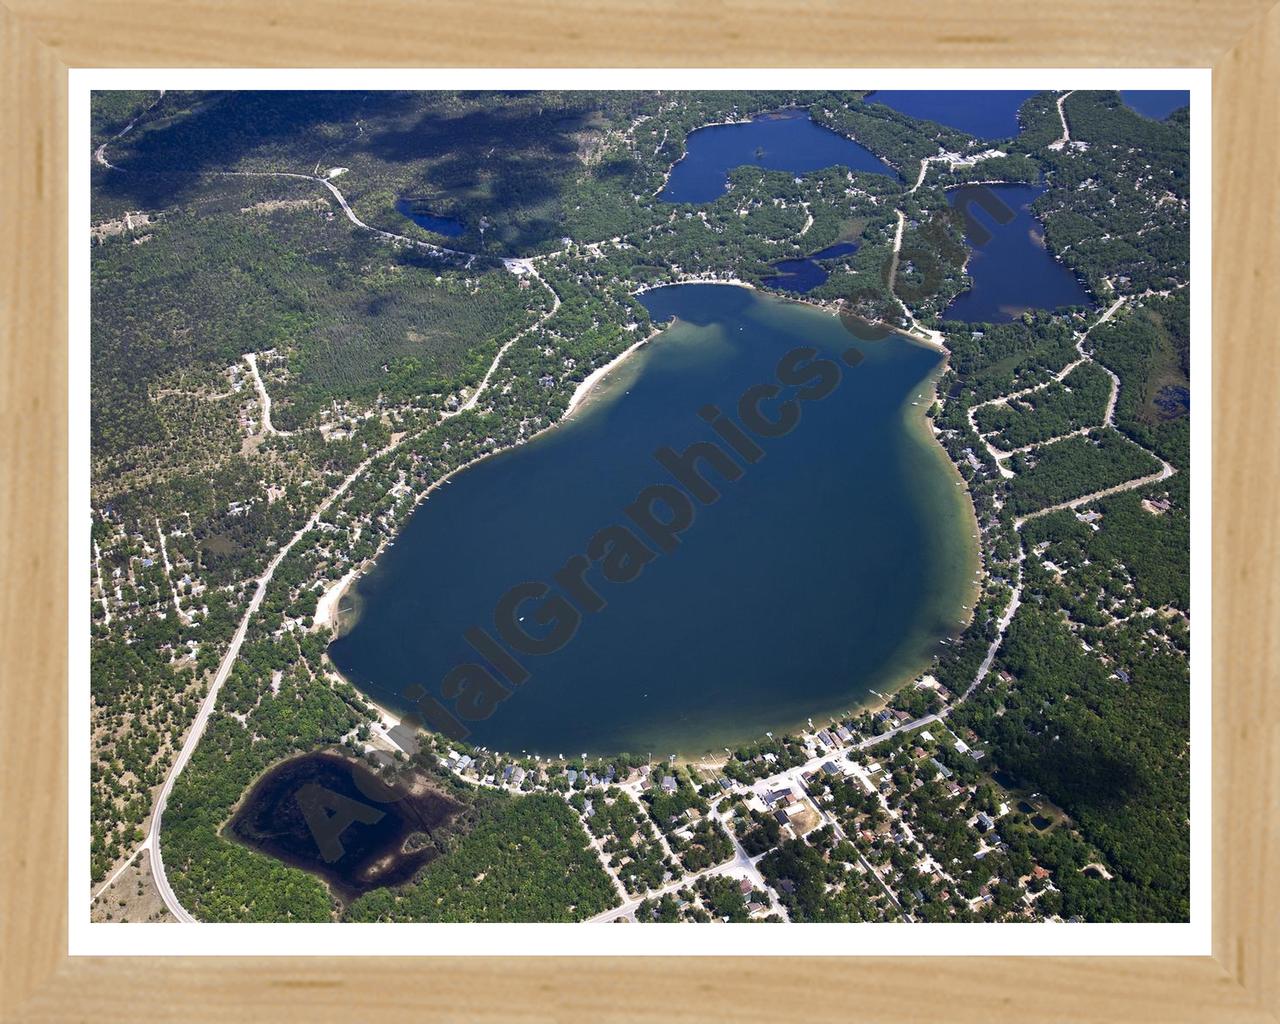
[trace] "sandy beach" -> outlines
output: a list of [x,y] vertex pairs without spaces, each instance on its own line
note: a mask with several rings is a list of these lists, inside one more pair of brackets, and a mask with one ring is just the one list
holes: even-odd
[[593,371],[578,385],[571,397],[561,422],[573,414],[580,404],[595,387],[602,380],[628,357],[646,344],[662,330],[658,329],[628,347],[607,363]]
[[338,622],[337,617],[338,607],[342,597],[360,570],[360,566],[354,566],[337,581],[329,585],[318,600],[313,619],[316,627],[329,627],[336,630]]
[[400,726],[403,721],[403,716],[399,713],[392,711],[374,699],[340,672],[332,663],[328,662],[326,667],[330,675],[335,679],[350,685],[356,690],[363,701],[374,708],[376,716],[373,726],[375,732],[386,733]]
[[[656,328],[648,335],[628,347],[604,365],[591,372],[577,387],[571,397],[562,420],[572,415],[594,387],[627,358],[667,328],[664,326]],[[735,278],[724,279],[699,277],[691,275],[686,275],[677,280],[642,286],[634,291],[632,295],[639,295],[652,290],[684,284],[713,284],[726,285],[756,290],[756,286],[748,282]]]
[[735,286],[755,290],[756,286],[749,282],[733,277],[725,278],[703,275],[680,275],[676,279],[643,285],[636,289],[632,294],[639,295],[652,290],[684,284],[717,284]]

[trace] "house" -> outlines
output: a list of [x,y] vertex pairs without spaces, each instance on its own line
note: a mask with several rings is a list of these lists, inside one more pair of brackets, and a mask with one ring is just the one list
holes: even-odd
[[526,771],[521,767],[517,766],[512,773],[510,782],[517,787],[526,779]]
[[502,780],[505,784],[511,781],[515,768],[513,765],[508,765],[503,769],[502,776]]
[[975,823],[980,832],[985,832],[990,831],[994,826],[994,821],[989,815],[984,812],[979,812]]
[[567,780],[570,786],[572,786],[576,783],[578,776],[578,772],[575,770],[567,770],[566,775]]
[[677,784],[674,776],[663,776],[662,785],[661,783],[663,791],[669,794],[675,793],[677,789]]
[[953,772],[935,758],[930,758],[931,763],[933,764],[944,779],[951,779]]
[[739,881],[739,890],[744,896],[752,892],[753,886],[749,879],[744,878]]
[[846,743],[852,740],[853,736],[849,729],[842,725],[836,729],[836,735],[840,741]]
[[584,802],[583,815],[585,818],[589,818],[593,817],[595,813],[592,799],[586,799]]
[[1128,672],[1123,669],[1117,669],[1115,674],[1119,679],[1122,682],[1127,684],[1131,682],[1131,678]]
[[781,825],[790,825],[790,820],[785,810],[779,809],[774,812],[775,820]]

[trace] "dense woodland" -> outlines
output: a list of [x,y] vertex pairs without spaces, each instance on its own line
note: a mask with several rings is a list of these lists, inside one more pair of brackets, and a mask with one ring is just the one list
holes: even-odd
[[[1185,920],[1188,904],[1189,372],[1187,113],[1157,123],[1132,114],[1113,93],[1079,92],[1065,100],[1073,144],[1060,148],[1056,94],[1038,93],[1022,107],[1018,137],[993,143],[842,93],[269,94],[265,93],[97,93],[91,131],[112,165],[93,167],[93,689],[92,864],[99,880],[141,841],[151,803],[265,566],[291,537],[206,733],[171,795],[162,833],[169,878],[186,908],[202,920],[582,920],[617,904],[617,894],[588,837],[632,898],[733,857],[731,834],[751,853],[791,921],[1024,919],[1030,913],[1091,920]],[[372,712],[356,692],[330,675],[313,617],[323,587],[376,555],[434,483],[450,472],[555,424],[578,382],[652,328],[635,289],[694,276],[764,283],[778,260],[803,256],[843,240],[858,245],[807,298],[843,315],[943,329],[950,356],[930,423],[968,485],[981,529],[985,574],[970,626],[929,668],[952,697],[967,691],[1017,582],[1023,597],[991,672],[949,721],[988,754],[981,764],[922,738],[888,744],[877,795],[836,777],[814,787],[835,823],[795,837],[757,808],[725,807],[718,787],[682,768],[668,793],[656,768],[643,797],[531,775],[518,794],[459,783],[441,770],[435,746],[401,768],[449,789],[467,807],[416,881],[341,905],[316,877],[235,843],[223,827],[252,782],[280,759],[312,749],[362,750]],[[1121,314],[1090,333],[1083,362],[1076,342],[1095,314],[1033,310],[1007,323],[953,329],[939,315],[964,287],[967,249],[944,188],[989,177],[1047,185],[1036,206],[1049,250],[1085,279],[1098,307],[1126,296]],[[901,177],[829,168],[802,176],[738,167],[724,196],[707,204],[666,204],[656,197],[692,128],[793,106],[863,144]],[[637,920],[761,919],[749,895],[715,877],[645,903]],[[807,760],[795,736],[744,744],[721,769],[728,783],[747,783]],[[1010,810],[989,850],[971,820],[1034,790],[1055,809],[1050,829]],[[318,178],[329,172],[365,223],[475,258],[387,240],[351,224]],[[1158,455],[1177,471],[1170,478],[1043,516],[1040,511],[1159,471]],[[970,406],[1028,388],[1021,398],[977,410],[977,429],[1011,457],[1006,481],[967,420]],[[921,188],[907,195],[926,157],[996,148],[1008,155],[963,167],[931,162]],[[396,209],[399,202],[464,225],[456,238],[427,232]],[[945,707],[939,691],[904,688],[892,706],[913,716]],[[504,343],[516,337],[474,408],[464,408]],[[537,255],[536,274],[510,272],[500,257]],[[868,713],[855,724],[869,736],[889,727]],[[940,784],[932,760],[947,766],[962,792]],[[271,399],[271,429],[246,355]],[[897,209],[905,215],[902,251],[893,253]],[[300,530],[357,466],[362,472]],[[1113,426],[1104,422],[1112,385],[1119,379]],[[486,767],[501,768],[501,756],[471,751]],[[954,866],[940,882],[928,856]],[[913,824],[897,835],[889,813]]]
[[977,414],[978,427],[1000,449],[1011,451],[1039,442],[1043,442],[1095,424],[1102,420],[1111,391],[1110,377],[1093,363],[1082,363],[1059,382],[1055,381],[1045,388],[1001,405],[985,406]]

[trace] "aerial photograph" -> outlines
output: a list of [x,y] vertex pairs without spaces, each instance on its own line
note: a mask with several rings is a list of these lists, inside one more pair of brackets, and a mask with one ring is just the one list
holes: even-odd
[[89,509],[88,564],[72,598],[89,633],[89,798],[89,877],[72,884],[92,923],[1182,923],[1191,920],[1191,111],[1186,90],[176,91],[93,90],[89,118]]

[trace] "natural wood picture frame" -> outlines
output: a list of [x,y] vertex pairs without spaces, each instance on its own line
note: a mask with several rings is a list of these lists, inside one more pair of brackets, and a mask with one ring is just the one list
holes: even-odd
[[[1274,625],[1280,599],[1274,483],[1280,476],[1280,365],[1268,353],[1280,306],[1270,273],[1280,261],[1275,98],[1280,94],[1280,6],[1235,0],[1208,8],[1181,0],[1110,6],[1093,1],[1012,9],[986,2],[955,7],[808,2],[786,10],[660,3],[617,10],[570,0],[546,6],[440,3],[266,5],[230,0],[211,12],[175,0],[93,5],[73,0],[8,0],[0,9],[0,101],[3,111],[3,259],[0,263],[0,529],[0,639],[6,687],[0,706],[0,939],[0,1004],[4,1019],[348,1020],[377,1013],[462,1020],[765,1019],[789,1016],[908,1020],[1280,1020],[1280,892],[1276,871],[1280,846],[1280,699],[1271,687],[1280,672]],[[73,66],[696,66],[1213,67],[1214,393],[1213,956],[1197,958],[823,959],[744,961],[725,958],[139,959],[67,957],[67,156],[67,70]]]

